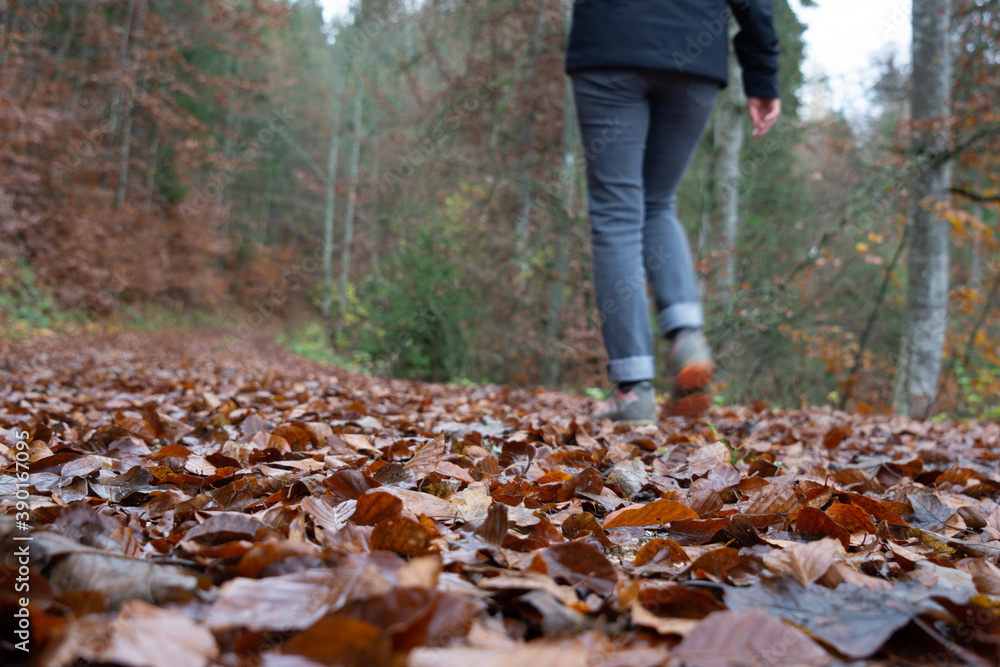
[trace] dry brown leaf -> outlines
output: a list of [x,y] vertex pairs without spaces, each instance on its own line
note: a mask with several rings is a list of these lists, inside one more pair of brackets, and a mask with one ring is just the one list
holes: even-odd
[[549,665],[561,667],[588,667],[592,656],[585,646],[571,644],[567,646],[529,644],[506,648],[502,651],[491,649],[461,648],[421,648],[410,652],[407,661],[407,667],[468,667],[473,664],[477,667],[509,667],[513,665]]
[[606,517],[603,526],[606,529],[629,526],[659,526],[673,521],[687,519],[698,519],[698,514],[688,507],[678,502],[661,499],[644,505],[632,505],[613,512]]
[[848,505],[835,502],[826,511],[827,515],[846,530],[851,533],[866,532],[873,535],[876,531],[876,526],[869,517],[867,512],[861,508],[853,505]]
[[796,530],[809,535],[834,537],[840,540],[846,550],[850,545],[850,535],[845,529],[835,522],[826,514],[820,510],[814,508],[806,507],[799,511],[796,522]]
[[332,507],[322,500],[310,496],[303,499],[301,504],[302,508],[313,520],[315,524],[328,531],[335,532],[347,525],[349,519],[355,512],[357,500],[346,500],[336,506]]
[[404,465],[404,469],[411,472],[418,481],[435,470],[447,450],[447,442],[443,433],[417,447],[412,458]]
[[94,616],[89,616],[67,626],[61,641],[47,652],[40,663],[59,667],[71,665],[83,660],[93,663],[105,663],[134,667],[175,667],[182,665],[197,667],[208,664],[218,656],[219,650],[214,637],[207,629],[179,611],[161,608],[136,600],[124,604],[118,614],[109,622]]
[[743,515],[767,515],[782,514],[786,515],[792,512],[800,506],[797,496],[794,490],[786,486],[775,484],[771,484],[762,488],[751,496],[749,503]]
[[789,575],[804,586],[818,580],[824,576],[833,563],[838,550],[838,542],[830,538],[803,544],[797,544],[770,555],[766,555],[763,560],[766,567],[777,574]]
[[400,515],[404,506],[403,501],[395,495],[376,489],[365,493],[357,499],[355,512],[350,520],[357,525],[373,526],[384,519]]
[[633,564],[634,567],[640,567],[649,563],[654,563],[660,560],[667,558],[675,562],[689,562],[690,558],[681,546],[674,540],[667,538],[655,538],[642,546],[636,554]]
[[376,525],[371,536],[371,543],[373,550],[382,550],[391,551],[404,556],[414,556],[427,553],[433,536],[430,530],[419,522],[405,517],[398,516],[384,519]]
[[689,667],[730,667],[734,665],[778,665],[821,667],[832,664],[833,658],[803,632],[763,612],[755,611],[738,612],[724,611],[710,615],[692,628],[672,654]]
[[700,621],[694,619],[680,618],[664,618],[656,615],[646,609],[638,602],[634,602],[629,609],[629,616],[634,624],[652,629],[662,635],[673,635],[683,637],[690,633]]
[[841,584],[848,584],[866,588],[873,591],[888,591],[892,589],[892,585],[889,581],[860,573],[848,564],[841,561],[835,561],[823,577],[818,580],[821,584],[834,589]]

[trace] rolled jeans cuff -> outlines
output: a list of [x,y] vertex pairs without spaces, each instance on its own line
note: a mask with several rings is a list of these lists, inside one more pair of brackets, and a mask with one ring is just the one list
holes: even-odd
[[704,326],[704,317],[701,304],[697,302],[676,303],[657,314],[657,322],[661,333],[665,335],[675,329],[684,328],[699,329]]
[[646,355],[610,360],[607,367],[609,380],[616,383],[646,381],[655,378],[654,363],[654,356]]

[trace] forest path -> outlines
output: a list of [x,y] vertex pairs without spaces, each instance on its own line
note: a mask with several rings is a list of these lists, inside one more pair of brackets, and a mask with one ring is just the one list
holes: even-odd
[[[589,422],[592,400],[553,392],[430,384],[363,376],[302,359],[261,338],[229,342],[213,331],[138,332],[0,343],[0,541],[3,619],[12,619],[26,593],[14,591],[20,546],[30,544],[30,662],[63,665],[77,660],[126,665],[501,664],[658,665],[676,657],[687,663],[831,664],[842,658],[987,664],[1000,638],[999,424],[918,421],[886,415],[855,415],[823,409],[780,411],[739,406],[713,409],[706,419],[671,418],[641,429]],[[23,659],[18,636],[6,632],[0,654]],[[18,498],[30,506],[29,516],[16,515]]]

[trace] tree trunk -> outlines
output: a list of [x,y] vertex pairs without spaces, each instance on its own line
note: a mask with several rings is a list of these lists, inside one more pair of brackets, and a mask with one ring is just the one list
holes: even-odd
[[145,197],[143,205],[143,211],[148,212],[151,206],[153,193],[155,186],[155,177],[158,166],[158,155],[160,135],[159,129],[154,134],[150,151],[152,158],[152,163],[147,174],[147,179]]
[[132,113],[132,101],[131,95],[125,104],[124,123],[122,130],[119,154],[118,179],[114,208],[119,208],[124,205],[127,191],[128,173],[128,164],[130,152],[132,123],[133,122]]
[[[118,178],[114,208],[119,208],[124,205],[127,192],[128,174],[128,166],[130,154],[133,118],[135,70],[141,58],[141,42],[148,5],[147,0],[140,0],[137,21],[136,32],[135,61],[136,67],[128,68],[129,34],[129,26],[126,26],[125,37],[121,58],[123,73],[127,70],[131,72],[128,81],[124,97],[122,114],[119,119],[122,123],[119,157]],[[130,6],[130,18],[134,2]]]
[[345,218],[345,225],[341,255],[341,270],[339,284],[339,306],[338,331],[343,329],[344,316],[347,309],[347,291],[350,273],[351,247],[354,229],[354,222],[357,205],[357,190],[359,182],[359,167],[361,143],[363,132],[363,112],[364,90],[360,87],[361,79],[359,78],[359,87],[356,93],[353,120],[353,127],[354,133],[350,159],[349,193]]
[[70,111],[77,113],[80,95],[84,82],[87,78],[87,65],[90,53],[90,42],[87,38],[87,28],[91,10],[91,5],[88,1],[85,15],[81,23],[84,29],[80,39],[82,43],[77,56],[77,68],[75,80],[73,86],[73,96],[69,106]]
[[563,160],[561,178],[564,200],[552,213],[556,223],[554,231],[555,236],[554,278],[549,290],[544,335],[544,358],[542,372],[542,384],[551,387],[558,385],[560,372],[560,355],[558,347],[564,308],[566,285],[568,279],[570,254],[569,250],[572,218],[569,212],[575,210],[578,174],[580,167],[576,158],[577,135],[572,87],[568,78],[564,99]]
[[325,324],[329,318],[332,302],[333,276],[332,263],[334,247],[334,231],[336,194],[335,190],[340,138],[339,127],[341,100],[347,73],[342,73],[335,85],[331,107],[331,133],[326,172],[326,195],[323,230],[323,259],[322,263],[323,279],[323,293],[321,311]]
[[[235,170],[237,139],[242,130],[243,117],[238,112],[237,104],[238,94],[232,89],[228,94],[223,145],[223,154],[226,160],[226,169]],[[233,192],[233,184],[232,179],[227,179],[219,196],[222,213],[224,217],[222,225],[222,238],[228,241],[232,216],[231,207]],[[234,77],[242,84],[244,64],[244,60],[237,60],[232,63]]]
[[371,188],[370,196],[371,202],[371,218],[372,236],[376,241],[371,248],[371,271],[372,275],[378,276],[380,272],[380,240],[384,238],[380,213],[379,188],[381,170],[375,138],[375,130],[373,129],[372,146],[368,149],[372,165]]
[[[725,266],[717,284],[727,304],[731,304],[734,295],[736,276],[736,244],[739,226],[739,201],[740,159],[744,141],[743,115],[746,105],[746,97],[740,85],[740,68],[734,52],[731,48],[729,58],[729,76],[733,84],[721,95],[716,111],[713,142],[714,146],[714,157],[712,171],[712,189],[713,199],[711,228],[715,234],[721,234],[721,248],[724,252]],[[735,32],[735,25],[730,26],[730,36]]]
[[[132,20],[134,15],[136,0],[129,0],[123,25],[122,32],[122,43],[119,57],[120,69],[121,67],[120,76],[124,79],[127,62],[127,57],[130,40]],[[113,95],[111,107],[113,127],[117,129],[121,126],[122,118],[123,91],[121,87],[117,87]],[[113,132],[109,137],[110,147],[114,147],[115,135]]]
[[[904,374],[900,410],[923,418],[931,408],[937,391],[947,327],[947,307],[949,287],[949,225],[934,208],[949,197],[950,169],[949,161],[933,159],[924,163],[917,172],[913,189],[916,200],[910,222],[910,242],[908,266],[906,329],[903,344]],[[951,0],[923,0],[913,4],[912,78],[910,99],[914,126],[913,147],[918,156],[927,157],[928,153],[946,150],[949,142],[948,130],[951,72],[950,39]]]
[[75,1],[70,3],[69,14],[68,20],[69,24],[64,40],[57,55],[56,75],[54,84],[57,89],[61,81],[65,74],[65,59],[72,42],[76,31],[78,15],[78,2]]
[[4,68],[8,54],[8,48],[12,31],[12,25],[17,13],[19,4],[16,0],[11,2],[4,0],[0,0],[0,25],[0,81],[2,81],[2,76],[5,72]]
[[[517,163],[517,177],[521,179],[517,188],[517,211],[514,222],[514,255],[519,281],[526,279],[531,264],[528,260],[531,216],[533,208],[531,177],[532,167],[538,160],[533,147],[536,124],[533,112],[529,111],[524,114],[521,124],[521,138],[515,154],[521,156]],[[522,89],[529,92],[535,80],[543,45],[543,37],[546,26],[545,7],[540,5],[532,32],[532,38],[525,80],[521,85]]]

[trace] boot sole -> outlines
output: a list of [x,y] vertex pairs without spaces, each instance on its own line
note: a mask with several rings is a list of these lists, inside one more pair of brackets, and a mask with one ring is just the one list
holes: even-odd
[[692,417],[707,411],[711,402],[711,395],[709,387],[714,377],[714,365],[710,362],[701,362],[687,365],[676,375],[672,401],[669,411],[670,416],[683,416]]
[[621,420],[613,423],[620,424],[624,424],[630,426],[641,426],[652,425],[656,423],[655,420],[647,419],[642,419],[640,420]]

